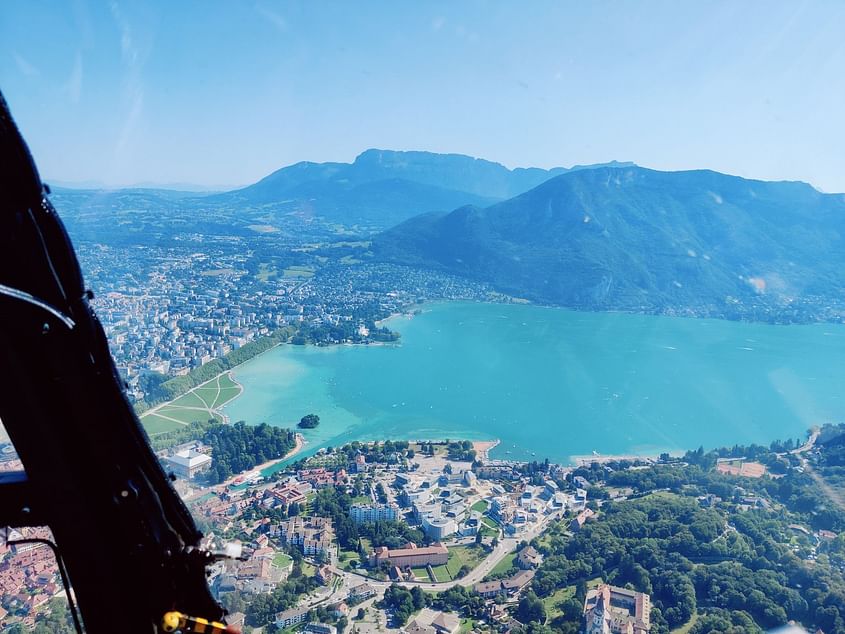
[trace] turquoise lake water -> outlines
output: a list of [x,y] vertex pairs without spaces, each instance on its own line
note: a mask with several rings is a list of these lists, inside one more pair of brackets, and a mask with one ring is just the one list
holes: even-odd
[[355,440],[416,439],[501,439],[491,457],[569,462],[572,455],[650,453],[756,442],[801,436],[810,425],[845,420],[845,325],[784,326],[610,313],[587,313],[525,305],[446,303],[429,305],[418,316],[393,318],[388,324],[402,333],[401,345],[312,347],[280,346],[235,369],[235,378],[244,385],[244,393],[224,409],[231,419],[292,427],[305,413],[318,413],[322,422],[316,430],[304,430],[309,452]]

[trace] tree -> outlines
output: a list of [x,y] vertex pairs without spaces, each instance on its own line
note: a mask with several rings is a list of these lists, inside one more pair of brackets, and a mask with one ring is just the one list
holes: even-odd
[[299,428],[310,429],[315,428],[320,424],[320,419],[318,415],[314,414],[308,414],[303,416],[298,424]]
[[587,591],[588,590],[586,581],[584,579],[580,579],[576,584],[575,598],[579,601],[582,605],[586,599]]
[[528,591],[524,597],[519,601],[517,612],[517,619],[523,623],[536,622],[541,624],[545,622],[546,617],[545,608],[542,602],[533,591]]
[[[400,626],[405,624],[411,615],[415,610],[415,601],[411,592],[407,589],[396,584],[392,584],[386,591],[383,599],[381,603],[381,607],[393,610],[394,618]],[[425,598],[421,596],[420,601],[424,602]]]
[[411,596],[413,601],[414,609],[419,610],[426,606],[427,602],[427,597],[425,592],[418,586],[414,586],[411,590]]

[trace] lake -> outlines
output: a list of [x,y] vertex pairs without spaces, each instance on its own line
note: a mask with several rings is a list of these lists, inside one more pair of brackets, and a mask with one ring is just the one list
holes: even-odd
[[319,414],[321,426],[303,432],[309,442],[308,453],[355,440],[416,439],[501,439],[490,457],[568,462],[574,454],[644,454],[756,442],[766,444],[775,439],[803,437],[809,426],[845,419],[845,326],[828,324],[777,326],[712,320],[609,313],[590,313],[534,306],[469,303],[428,304],[420,315],[393,317],[387,324],[403,334],[400,345],[312,347],[280,346],[235,369],[234,376],[246,389],[224,409],[231,419],[292,427],[305,413]]

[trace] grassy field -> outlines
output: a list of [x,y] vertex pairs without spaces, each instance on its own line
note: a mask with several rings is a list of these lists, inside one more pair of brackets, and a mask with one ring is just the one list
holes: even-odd
[[213,383],[205,384],[195,389],[193,392],[213,409],[224,405],[239,395],[241,391],[240,387],[231,377],[229,373],[218,376]]
[[343,563],[347,561],[354,564],[360,561],[360,557],[356,550],[351,550],[341,549],[338,554],[338,558],[339,562]]
[[304,266],[297,265],[288,267],[283,270],[283,277],[290,279],[307,279],[313,276],[315,271],[315,268],[311,266]]
[[484,500],[480,500],[470,507],[472,511],[476,511],[482,513],[486,512],[489,507],[488,501]]
[[480,531],[483,537],[498,537],[500,533],[499,526],[490,518],[486,516],[481,518]]
[[276,278],[278,274],[278,271],[275,266],[265,262],[261,262],[259,266],[256,277],[259,281],[266,282],[272,278]]
[[471,568],[475,568],[486,555],[486,551],[481,547],[474,544],[467,546],[457,546],[449,549],[449,557],[446,565],[434,569],[438,580],[442,581],[437,570],[445,567],[450,579],[456,578],[462,566],[467,565]]
[[[574,597],[576,588],[573,584],[559,589],[554,593],[543,599],[542,600],[549,621],[561,615],[561,611],[558,607],[560,603],[569,598]],[[602,583],[602,579],[598,577],[587,582],[588,589],[594,588]]]
[[141,420],[150,436],[178,429],[196,421],[205,421],[212,418],[221,423],[223,418],[216,410],[230,401],[240,394],[241,389],[227,372],[197,387],[168,403],[161,406],[155,411],[142,415]]
[[164,407],[183,408],[202,408],[207,409],[210,405],[206,399],[208,395],[204,393],[204,388],[198,387],[172,401]]
[[176,430],[184,426],[182,423],[166,419],[156,415],[157,414],[147,414],[141,418],[141,420],[147,433],[151,436]]
[[221,416],[206,409],[196,408],[188,408],[165,406],[156,411],[159,418],[172,419],[186,425],[196,421],[205,421],[211,418],[215,418],[218,422],[223,420]]
[[542,600],[547,616],[549,620],[556,618],[562,614],[558,606],[563,601],[574,596],[575,594],[575,586],[571,585],[558,589],[552,594]]
[[420,568],[411,568],[412,572],[415,576],[420,579],[429,580],[429,576],[426,568],[424,566]]
[[472,619],[462,618],[460,623],[460,627],[459,634],[465,634],[474,632],[474,627],[475,623]]
[[515,564],[516,553],[509,553],[506,557],[501,560],[491,571],[491,575],[497,574],[509,571]]
[[272,563],[276,566],[283,569],[287,567],[291,563],[292,559],[289,555],[280,552],[275,555]]

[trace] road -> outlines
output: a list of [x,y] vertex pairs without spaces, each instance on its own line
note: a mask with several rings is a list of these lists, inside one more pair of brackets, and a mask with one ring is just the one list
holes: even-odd
[[805,444],[798,448],[790,451],[789,454],[797,455],[805,452],[811,449],[814,445],[820,433],[820,429],[815,429],[810,436]]
[[820,475],[816,473],[809,461],[801,454],[805,453],[813,447],[820,433],[818,429],[813,431],[807,442],[799,448],[788,452],[794,455],[797,455],[804,472],[812,478],[816,483],[821,491],[836,505],[841,509],[845,510],[845,498],[837,491],[830,487],[824,479]]

